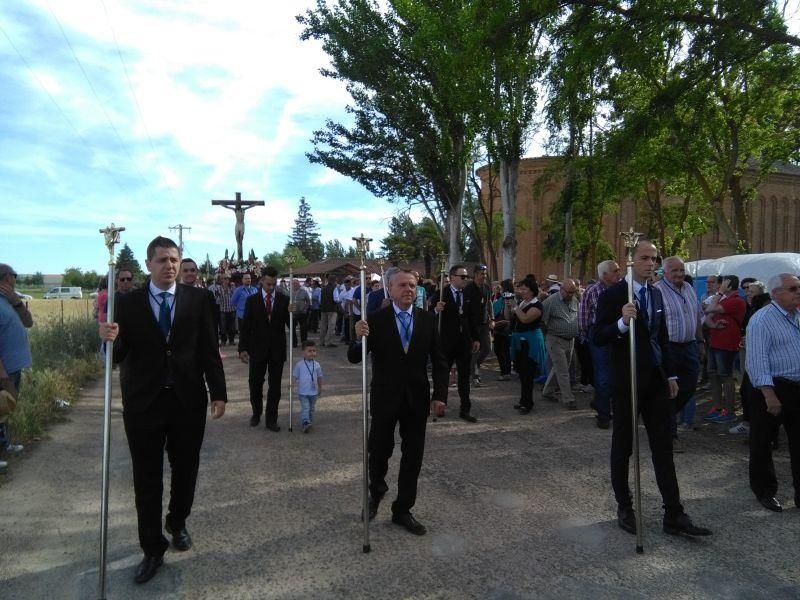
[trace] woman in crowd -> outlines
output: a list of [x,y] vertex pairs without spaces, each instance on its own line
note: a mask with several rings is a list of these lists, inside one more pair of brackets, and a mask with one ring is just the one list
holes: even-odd
[[514,406],[523,414],[529,413],[532,409],[534,404],[533,399],[534,380],[540,368],[544,365],[545,355],[544,339],[540,327],[540,321],[542,313],[542,306],[540,301],[537,297],[539,292],[538,286],[534,279],[526,278],[517,284],[517,293],[520,301],[512,300],[511,309],[513,320],[510,353],[520,378],[521,392],[519,404]]

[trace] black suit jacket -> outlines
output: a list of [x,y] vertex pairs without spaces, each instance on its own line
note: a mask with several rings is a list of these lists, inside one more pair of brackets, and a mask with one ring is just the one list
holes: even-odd
[[257,293],[248,297],[245,304],[244,317],[241,324],[240,337],[238,352],[247,351],[250,356],[256,360],[263,360],[285,362],[286,358],[286,329],[289,323],[289,299],[287,295],[273,291],[273,303],[270,317],[268,320],[261,288]]
[[475,297],[466,290],[462,290],[462,315],[460,313],[449,284],[444,288],[443,299],[445,306],[442,316],[442,323],[441,336],[445,351],[449,354],[456,350],[460,350],[471,347],[472,342],[481,340],[478,329],[479,322],[478,318],[481,308],[475,301]]
[[[413,311],[413,330],[407,354],[403,348],[392,304],[370,314],[367,320],[370,332],[367,341],[367,349],[372,355],[372,371],[370,409],[373,415],[393,414],[406,398],[411,398],[413,412],[421,418],[426,419],[429,412],[431,400],[447,401],[448,367],[443,354],[434,315],[415,307]],[[348,348],[348,359],[352,364],[361,362],[361,342],[355,342]],[[427,374],[428,359],[432,362],[433,385],[432,397]]]
[[[613,384],[617,393],[630,394],[629,333],[619,333],[618,322],[622,315],[622,308],[628,301],[628,284],[624,278],[599,296],[595,324],[590,335],[597,345],[612,345],[612,356],[614,371]],[[650,285],[650,300],[653,304],[653,319],[649,324],[643,310],[638,313],[636,323],[637,381],[640,386],[646,384],[656,371],[665,383],[668,377],[675,376],[667,350],[668,344],[668,334],[662,297],[659,290]]]
[[163,335],[149,303],[149,279],[143,286],[119,297],[116,303],[115,322],[119,323],[119,334],[114,345],[114,361],[120,364],[120,380],[124,411],[141,412],[148,408],[165,384],[170,383],[173,387],[177,398],[187,409],[205,411],[208,402],[207,383],[212,400],[227,401],[225,378],[217,343],[215,325],[208,296],[205,290],[180,284],[176,288],[174,315],[168,340]]

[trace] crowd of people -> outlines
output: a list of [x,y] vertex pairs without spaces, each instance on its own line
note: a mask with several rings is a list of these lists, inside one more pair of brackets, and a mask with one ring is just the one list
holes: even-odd
[[[520,397],[512,406],[522,417],[534,411],[536,395],[573,411],[588,393],[598,429],[612,429],[610,471],[620,529],[636,534],[637,521],[628,480],[632,443],[631,364],[636,366],[638,409],[649,440],[656,480],[663,499],[665,533],[703,537],[712,531],[695,524],[683,510],[673,454],[682,451],[681,437],[697,428],[697,394],[710,389],[711,408],[700,417],[750,440],[749,482],[754,496],[768,511],[782,511],[772,456],[782,424],[788,440],[796,505],[800,507],[800,281],[795,274],[777,273],[766,282],[721,273],[706,279],[706,293],[699,297],[680,257],[661,258],[652,242],[641,239],[634,250],[629,279],[613,259],[597,264],[597,278],[586,282],[549,275],[540,283],[532,273],[518,280],[490,281],[485,265],[452,264],[441,286],[397,265],[368,278],[363,300],[358,278],[352,275],[288,281],[269,265],[233,273],[222,269],[211,282],[203,280],[193,259],[181,257],[175,242],[159,236],[147,248],[148,281],[136,289],[129,269],[118,270],[115,323],[105,323],[108,298],[97,298],[101,340],[113,343],[114,362],[119,365],[125,427],[132,458],[140,544],[145,554],[134,579],[140,584],[155,576],[169,542],[183,552],[193,544],[185,525],[193,502],[207,407],[214,419],[224,415],[227,395],[221,347],[235,344],[239,360],[247,364],[252,428],[264,420],[267,431],[280,432],[277,417],[288,344],[302,348],[290,374],[299,394],[303,432],[311,433],[324,374],[316,350],[344,345],[349,362],[361,362],[364,339],[372,359],[369,446],[369,519],[374,518],[389,487],[385,479],[398,423],[402,442],[397,496],[392,505],[392,521],[418,536],[427,530],[413,515],[428,419],[446,417],[451,387],[458,396],[458,418],[471,425],[482,418],[470,391],[517,377]],[[15,274],[7,264],[0,267],[0,384],[16,393],[31,357],[18,347],[32,321],[12,294]],[[169,510],[164,522],[161,505],[164,448],[169,456],[172,475]],[[0,450],[15,451],[2,424],[2,402],[0,397]],[[485,363],[493,351],[498,367]],[[632,334],[636,355],[630,356]]]

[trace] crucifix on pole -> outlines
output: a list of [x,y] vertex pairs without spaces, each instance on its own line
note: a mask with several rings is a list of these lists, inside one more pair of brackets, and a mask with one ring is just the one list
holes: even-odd
[[264,206],[265,202],[261,200],[242,201],[240,192],[235,192],[235,200],[211,200],[212,205],[218,205],[228,209],[233,210],[236,216],[235,235],[237,244],[238,262],[244,263],[243,248],[242,244],[244,233],[244,212],[247,210],[256,206]]

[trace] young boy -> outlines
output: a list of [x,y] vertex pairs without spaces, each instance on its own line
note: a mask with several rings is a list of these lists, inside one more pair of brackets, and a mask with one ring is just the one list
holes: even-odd
[[315,342],[311,340],[302,341],[303,359],[295,364],[292,375],[297,387],[297,392],[301,405],[302,432],[307,434],[311,431],[313,416],[316,402],[322,390],[322,372],[320,364],[316,361],[317,351]]

